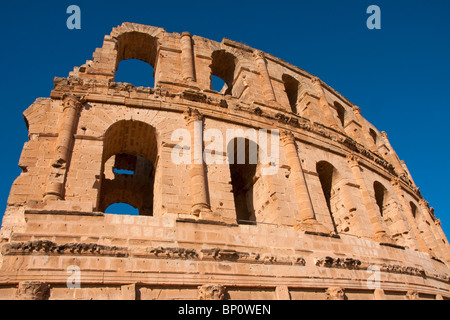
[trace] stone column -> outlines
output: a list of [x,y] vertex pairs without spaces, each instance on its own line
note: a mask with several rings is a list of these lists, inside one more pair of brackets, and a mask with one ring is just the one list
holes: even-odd
[[58,130],[58,136],[56,144],[56,156],[52,164],[51,172],[47,182],[46,191],[44,195],[44,200],[62,200],[63,198],[65,180],[68,161],[72,148],[74,137],[74,132],[80,110],[82,105],[82,101],[74,95],[64,95],[61,100],[63,111]]
[[294,135],[288,131],[280,131],[280,137],[283,144],[287,160],[291,170],[290,179],[292,179],[300,213],[299,225],[295,228],[302,230],[321,232],[331,232],[328,230],[317,221],[315,215],[310,196],[307,186],[300,160],[298,156]]
[[447,252],[447,249],[435,227],[436,227],[434,222],[431,218],[429,203],[425,199],[420,199],[419,203],[422,210],[425,228],[427,228],[430,234],[429,237],[431,240],[432,249],[438,257],[446,261],[450,259],[450,258]]
[[359,160],[356,156],[350,155],[347,158],[347,159],[352,171],[354,178],[356,182],[360,187],[361,194],[364,205],[367,212],[369,216],[369,219],[372,224],[374,231],[374,237],[376,241],[387,243],[392,243],[392,239],[387,235],[386,231],[383,226],[382,222],[382,218],[376,204],[372,199],[370,195],[369,189],[367,185],[361,172],[361,168],[359,164]]
[[394,166],[399,176],[406,174],[406,173],[398,157],[395,153],[390,143],[386,132],[382,131],[381,134],[384,142],[389,149],[388,157],[390,158],[390,161]]
[[428,252],[428,248],[426,244],[420,235],[418,228],[413,216],[412,217],[412,212],[406,212],[409,210],[410,206],[405,199],[403,195],[403,190],[401,186],[399,179],[393,179],[392,184],[396,193],[397,197],[401,203],[404,210],[404,216],[409,224],[406,227],[409,232],[410,232],[411,236],[411,241],[414,248],[413,248],[424,252]]
[[259,71],[261,75],[263,92],[266,99],[266,100],[271,101],[276,101],[276,97],[273,88],[270,78],[263,52],[258,50],[254,52],[254,54],[255,60]]
[[191,138],[191,154],[190,177],[192,207],[191,212],[194,215],[198,216],[203,212],[211,212],[207,189],[205,164],[203,158],[203,116],[196,110],[189,108],[184,114],[186,122]]
[[342,130],[338,124],[337,119],[337,118],[333,113],[331,110],[325,95],[325,93],[320,79],[314,76],[311,80],[313,85],[314,85],[316,93],[319,98],[319,104],[321,108],[322,113],[324,117],[325,125],[326,125],[336,130],[342,131]]
[[182,67],[182,71],[183,79],[189,82],[196,82],[195,69],[195,60],[193,51],[192,38],[191,34],[188,32],[183,32],[181,35]]
[[353,106],[353,112],[356,118],[356,119],[361,126],[362,130],[362,134],[361,139],[364,143],[362,144],[366,146],[373,152],[374,152],[378,153],[378,149],[369,133],[369,131],[365,124],[364,118],[362,117],[360,108],[357,106]]
[[446,236],[442,229],[441,225],[441,221],[438,219],[436,219],[435,222],[435,228],[440,236],[440,239],[442,243],[442,249],[446,258],[446,261],[449,265],[450,263],[450,249],[448,241]]

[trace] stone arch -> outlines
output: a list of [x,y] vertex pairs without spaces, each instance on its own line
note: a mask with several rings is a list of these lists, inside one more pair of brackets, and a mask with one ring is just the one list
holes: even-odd
[[156,74],[158,51],[159,44],[157,38],[146,33],[135,31],[131,31],[120,34],[117,38],[116,43],[117,56],[115,66],[115,72],[117,72],[120,62],[125,60],[134,59],[145,62],[153,68],[153,76],[155,80],[155,84],[157,83]]
[[386,213],[386,207],[388,200],[389,197],[387,189],[385,188],[383,184],[377,181],[373,182],[373,186],[375,197],[376,202],[381,216],[384,217]]
[[409,206],[410,204],[410,207],[411,213],[414,219],[416,219],[418,211],[418,207],[416,206],[414,202],[410,201]]
[[287,74],[283,74],[282,79],[287,97],[291,108],[291,111],[296,114],[298,113],[297,106],[299,90],[300,82],[293,77]]
[[338,102],[334,102],[334,107],[337,113],[338,119],[339,119],[339,123],[341,124],[343,128],[345,127],[345,123],[346,111],[344,107]]
[[104,137],[101,172],[99,197],[98,202],[98,210],[104,212],[106,208],[115,203],[126,203],[138,209],[140,215],[153,215],[153,194],[157,152],[156,133],[155,128],[144,122],[131,120],[120,120],[109,127],[106,131]]
[[[224,50],[217,50],[212,53],[212,62],[210,66],[211,72],[211,79],[212,81],[212,76],[216,76],[224,81],[225,85],[221,92],[227,95],[232,95],[236,66],[236,57],[232,54]],[[210,88],[212,89],[212,83]]]
[[373,143],[376,147],[378,141],[376,140],[378,140],[378,136],[376,132],[371,127],[369,130],[369,133],[373,141]]

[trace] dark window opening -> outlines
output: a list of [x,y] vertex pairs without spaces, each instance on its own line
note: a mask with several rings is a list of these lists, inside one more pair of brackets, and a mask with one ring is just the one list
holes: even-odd
[[345,127],[345,116],[346,112],[345,109],[340,103],[336,102],[335,101],[334,106],[335,108],[341,125],[344,127]]
[[417,206],[412,202],[410,202],[410,204],[411,212],[414,218],[416,218],[417,212]]
[[296,79],[291,76],[285,74],[282,76],[282,80],[284,84],[285,90],[286,93],[288,98],[292,113],[293,113],[297,114],[298,110],[297,109],[297,104],[299,88],[300,83]]
[[240,138],[236,138],[227,146],[227,152],[229,161],[232,189],[234,197],[237,223],[242,224],[256,224],[256,220],[253,193],[253,187],[256,181],[255,177],[257,169],[257,165],[253,152],[258,149],[256,144],[248,139]]
[[[212,53],[211,75],[211,89],[222,93],[226,95],[232,95],[236,63],[235,58],[232,54],[227,52],[224,50],[220,50]],[[214,78],[214,76],[219,78],[225,83],[220,88],[220,81]]]
[[376,132],[372,129],[369,129],[369,133],[371,136],[375,145],[377,144],[377,136]]
[[325,161],[321,161],[316,164],[316,171],[318,174],[322,189],[331,218],[333,225],[335,231],[337,232],[337,228],[336,223],[334,217],[334,211],[331,204],[334,180],[336,170],[333,165]]
[[373,186],[374,188],[375,194],[375,198],[377,205],[378,205],[381,216],[383,216],[385,212],[385,206],[387,198],[387,190],[380,182],[376,181],[375,181]]

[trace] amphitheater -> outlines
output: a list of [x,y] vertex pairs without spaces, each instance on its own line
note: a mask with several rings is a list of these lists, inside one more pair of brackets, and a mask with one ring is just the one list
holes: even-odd
[[[398,158],[385,132],[381,132],[363,117],[359,108],[315,76],[276,57],[228,39],[217,42],[187,33],[169,33],[161,28],[125,22],[104,38],[103,46],[95,50],[92,60],[70,72],[67,78],[56,77],[50,98],[39,98],[23,113],[30,137],[24,146],[19,162],[22,172],[12,185],[0,234],[0,299],[60,300],[65,299],[162,300],[183,299],[217,300],[384,299],[450,299],[450,247],[434,211],[420,193],[403,161]],[[154,88],[114,82],[120,61],[137,58],[154,67]],[[139,215],[104,213],[114,203],[126,203],[139,210]],[[258,154],[278,151],[277,156],[250,162],[255,150]],[[212,76],[222,79],[225,85],[220,92],[212,89]],[[175,132],[189,132],[190,139],[179,139]],[[177,163],[173,156],[189,155]],[[245,161],[229,161],[244,154]],[[227,135],[230,130],[241,134]]]

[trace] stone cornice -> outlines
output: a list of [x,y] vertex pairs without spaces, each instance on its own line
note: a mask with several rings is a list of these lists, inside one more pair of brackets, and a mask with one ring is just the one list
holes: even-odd
[[[130,257],[152,259],[173,259],[207,261],[224,261],[240,263],[295,266],[306,266],[306,260],[302,257],[298,255],[279,255],[271,253],[265,253],[245,252],[228,249],[218,248],[200,249],[177,247],[150,247],[135,249],[122,247],[101,245],[90,243],[71,243],[59,244],[46,240],[36,240],[38,241],[19,242],[15,242],[4,244],[1,249],[1,253],[5,256],[24,255],[38,255],[59,256],[63,255],[74,256],[89,256]],[[413,276],[432,278],[446,283],[450,283],[450,278],[448,275],[432,273],[421,268],[382,263],[373,263],[353,258],[339,258],[327,256],[322,258],[315,258],[314,263],[315,267],[328,268],[335,268],[351,270],[367,270],[368,267],[375,266],[382,272],[402,274]]]

